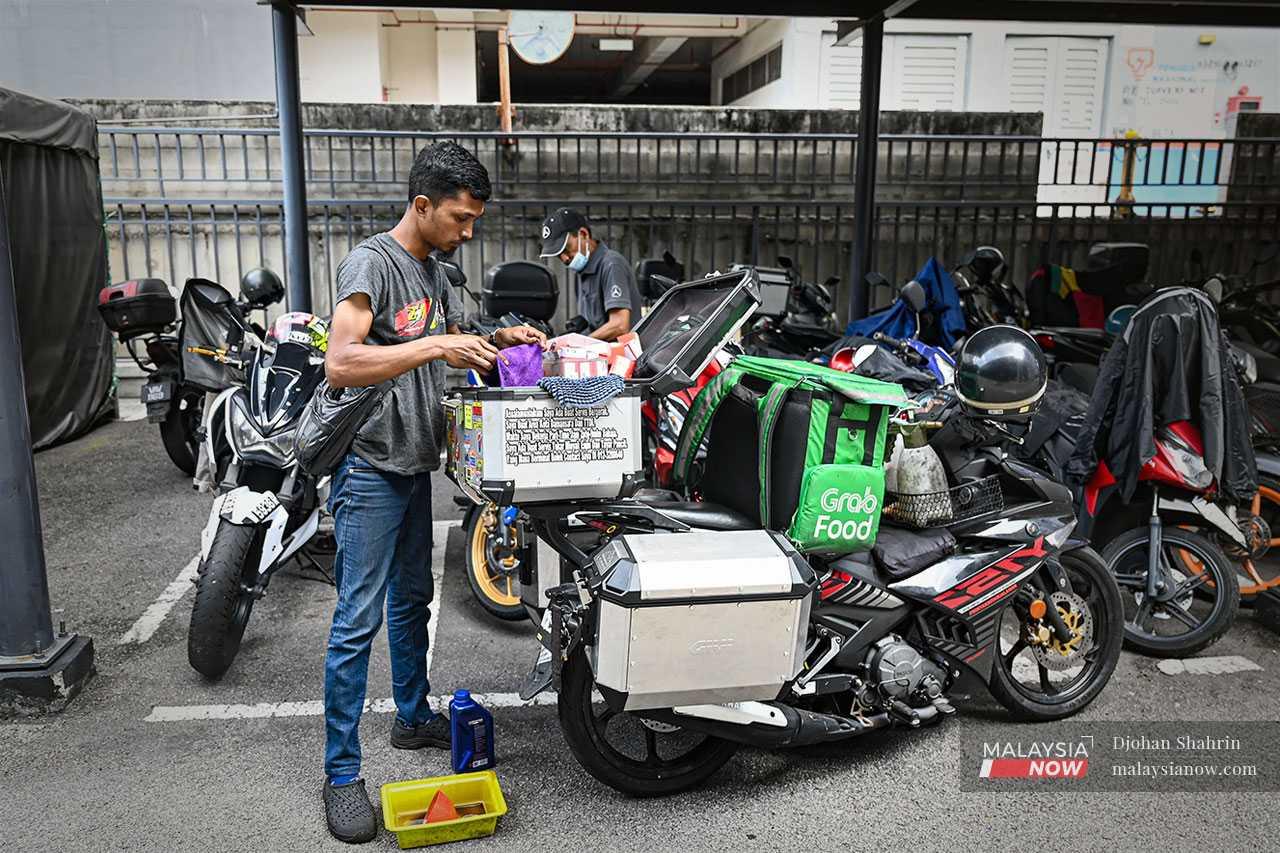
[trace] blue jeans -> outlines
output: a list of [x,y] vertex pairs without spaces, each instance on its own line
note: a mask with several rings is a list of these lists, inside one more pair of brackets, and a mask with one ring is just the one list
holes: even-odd
[[334,476],[329,507],[335,518],[336,557],[334,571],[338,594],[327,650],[325,668],[326,774],[331,777],[359,774],[361,761],[358,728],[366,697],[368,663],[372,641],[381,626],[385,600],[394,698],[399,721],[407,725],[420,725],[435,716],[428,706],[429,687],[427,665],[429,609],[435,591],[431,569],[432,528],[430,474],[403,476],[376,470],[354,453],[347,456]]

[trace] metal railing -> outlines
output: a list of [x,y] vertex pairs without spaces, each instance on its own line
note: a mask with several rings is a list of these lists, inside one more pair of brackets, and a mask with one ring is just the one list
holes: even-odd
[[[304,158],[309,188],[335,196],[387,197],[389,187],[404,190],[416,151],[433,141],[448,138],[473,151],[489,170],[497,195],[516,198],[564,185],[653,194],[746,186],[815,198],[852,193],[857,140],[854,134],[636,133],[606,132],[444,132],[309,130],[304,134]],[[881,137],[879,185],[889,192],[950,190],[1005,193],[1012,188],[1102,188],[1102,200],[1114,200],[1127,153],[1135,159],[1134,187],[1226,187],[1275,189],[1280,173],[1280,139],[1174,139],[1044,138],[1036,136],[887,134]],[[282,179],[277,131],[270,128],[189,128],[100,126],[99,144],[104,187],[109,195],[165,196],[179,185],[183,194],[196,195],[204,188],[232,185],[231,194],[243,194],[244,185],[275,185]]]
[[[995,244],[1005,251],[1015,282],[1025,281],[1040,262],[1083,266],[1089,245],[1102,240],[1151,244],[1150,281],[1184,281],[1193,252],[1203,268],[1231,272],[1247,270],[1280,231],[1280,205],[1266,201],[1223,202],[1213,217],[1194,215],[1194,205],[1151,206],[1142,216],[1113,203],[1059,205],[1032,202],[884,201],[878,204],[875,266],[894,284],[911,278],[931,255],[950,267],[977,245]],[[598,236],[633,261],[670,252],[684,264],[689,278],[739,262],[772,265],[780,254],[794,258],[807,280],[847,279],[854,222],[853,204],[810,201],[758,204],[730,200],[656,201],[569,199],[597,224]],[[233,286],[246,269],[265,264],[286,274],[281,203],[250,199],[113,199],[108,199],[108,233],[112,250],[112,274],[115,279],[152,275],[176,284],[198,274]],[[314,309],[321,314],[331,310],[337,264],[360,240],[394,226],[404,208],[400,199],[361,200],[326,198],[309,202],[312,277],[316,284]],[[456,255],[476,290],[489,266],[505,260],[538,257],[538,226],[552,205],[500,199],[490,203],[471,240]],[[548,265],[562,279],[559,321],[577,312],[573,278],[558,261]],[[1254,275],[1280,277],[1280,269],[1274,261]],[[887,304],[893,293],[872,293],[871,306]]]

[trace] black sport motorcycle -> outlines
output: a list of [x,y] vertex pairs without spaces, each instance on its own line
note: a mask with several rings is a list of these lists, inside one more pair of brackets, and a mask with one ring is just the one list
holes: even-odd
[[[804,281],[798,266],[789,256],[778,256],[776,268],[756,267],[762,301],[753,316],[753,324],[742,333],[741,346],[746,353],[752,355],[813,360],[840,337],[841,328],[834,312],[835,303],[834,289],[839,282],[839,277],[830,277],[823,283]],[[734,265],[730,271],[745,269],[742,265]]]
[[189,665],[209,679],[219,678],[234,662],[255,602],[264,595],[273,574],[295,554],[332,581],[306,548],[318,540],[331,478],[307,475],[298,464],[293,444],[298,422],[323,379],[329,329],[325,321],[308,313],[292,312],[281,315],[261,339],[246,322],[229,292],[211,282],[194,280],[187,285],[193,294],[192,308],[211,316],[225,316],[234,330],[224,347],[189,346],[192,355],[244,370],[245,381],[220,393],[209,407],[204,428],[209,457],[217,460],[217,493],[201,536],[200,560],[188,640]]
[[[160,279],[146,278],[113,284],[100,290],[98,309],[108,326],[126,348],[131,358],[148,376],[139,394],[146,407],[148,422],[158,424],[163,446],[174,465],[189,477],[195,474],[200,444],[200,430],[204,414],[205,390],[185,380],[183,369],[181,324],[178,318],[177,301],[166,283]],[[283,298],[283,286],[273,274],[263,268],[246,272],[241,283],[241,297],[236,300],[237,309],[246,317],[255,309],[265,309]],[[274,280],[275,287],[259,286],[263,279]]]
[[[964,673],[976,675],[1014,716],[1033,720],[1054,720],[1076,713],[1097,697],[1115,669],[1123,633],[1123,613],[1117,586],[1097,552],[1071,537],[1076,523],[1070,490],[1000,452],[1004,429],[952,406],[935,438],[955,487],[931,498],[948,502],[950,520],[940,525],[935,507],[885,509],[876,548],[831,559],[793,555],[794,585],[806,599],[795,648],[804,663],[771,700],[706,704],[705,697],[654,708],[600,682],[616,683],[617,645],[626,641],[606,611],[628,595],[643,610],[643,593],[633,592],[634,553],[659,548],[673,555],[708,530],[723,538],[756,528],[754,521],[722,506],[650,492],[628,500],[527,505],[538,535],[558,552],[573,580],[550,590],[538,633],[541,654],[520,695],[527,699],[555,683],[561,729],[574,756],[592,776],[627,795],[667,795],[697,785],[717,771],[741,745],[774,748],[834,742],[892,726],[916,727],[934,724],[955,711],[946,694]],[[666,638],[659,643],[672,657],[717,655],[726,667],[752,659],[772,633],[793,630],[783,620],[735,629],[733,619],[707,630],[657,617]],[[731,600],[746,608],[754,598],[740,587]]]

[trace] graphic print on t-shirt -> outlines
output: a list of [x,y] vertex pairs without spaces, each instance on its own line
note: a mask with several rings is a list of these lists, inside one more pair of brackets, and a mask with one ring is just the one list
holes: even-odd
[[408,303],[395,314],[395,329],[398,336],[403,338],[418,337],[426,330],[427,320],[431,313],[432,302],[429,296],[424,298]]

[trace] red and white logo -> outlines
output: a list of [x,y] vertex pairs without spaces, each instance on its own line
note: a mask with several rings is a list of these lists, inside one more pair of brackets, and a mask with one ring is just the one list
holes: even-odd
[[979,778],[988,779],[1082,779],[1087,775],[1089,762],[1088,746],[1085,741],[1092,742],[1092,735],[1077,741],[1051,741],[1027,743],[985,743],[983,750],[984,757],[979,770]]

